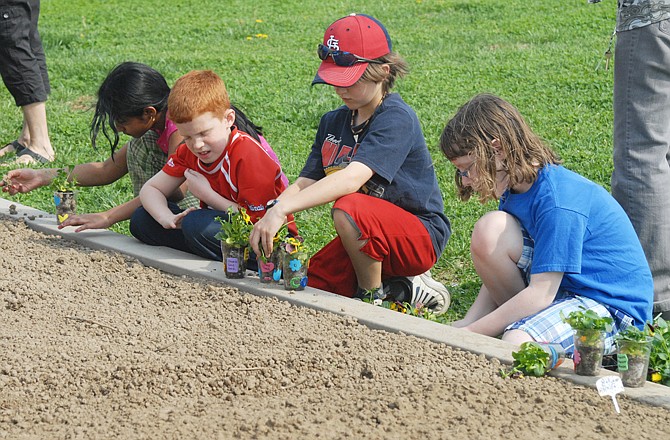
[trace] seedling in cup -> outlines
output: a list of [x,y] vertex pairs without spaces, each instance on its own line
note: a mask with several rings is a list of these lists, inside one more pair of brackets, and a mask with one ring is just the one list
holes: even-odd
[[78,184],[76,177],[71,174],[72,172],[68,172],[64,169],[58,169],[56,175],[50,184],[54,192],[54,203],[56,207],[57,224],[61,224],[71,215],[76,214],[76,191]]
[[582,310],[576,311],[572,311],[567,317],[561,312],[561,319],[574,329],[574,347],[573,360],[575,368],[575,373],[579,375],[595,376],[601,368],[605,342],[605,334],[612,330],[612,318],[599,316],[595,311],[582,308]]

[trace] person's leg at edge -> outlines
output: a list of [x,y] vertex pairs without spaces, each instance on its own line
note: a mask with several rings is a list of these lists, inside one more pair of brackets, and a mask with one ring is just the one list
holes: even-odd
[[[22,106],[23,118],[23,129],[18,140],[25,147],[51,161],[55,160],[55,154],[49,136],[46,112],[46,102],[38,102]],[[34,161],[28,156],[21,156],[16,163],[31,163]]]
[[[55,160],[55,152],[52,146],[49,135],[46,112],[46,98],[45,100],[22,106],[23,118],[23,128],[20,139],[26,137],[24,145],[32,151],[41,155],[51,161]],[[46,58],[38,29],[38,25],[40,12],[40,2],[36,0],[32,0],[30,6],[32,11],[30,19],[31,21],[29,38],[29,42],[36,66],[33,70],[39,70],[34,75],[40,78],[47,96],[50,92],[50,85],[46,63]],[[16,161],[20,163],[23,157]]]
[[666,319],[670,318],[670,200],[667,193],[670,183],[670,95],[670,20],[665,20],[648,26],[618,33],[615,52],[614,91],[614,171],[612,175],[612,194],[625,210],[634,226],[646,255],[654,280],[654,316],[663,311]]
[[477,320],[491,312],[507,301],[526,287],[525,281],[517,264],[523,252],[523,237],[519,223],[514,217],[502,211],[494,211],[486,214],[476,222],[472,235],[471,246],[471,254],[475,268],[482,282],[482,286],[476,299],[462,320],[452,323],[457,327],[463,327]]
[[[40,4],[39,0],[30,0],[28,9],[21,8],[19,16],[22,20],[22,25],[18,26],[19,34],[13,35],[7,39],[1,40],[6,47],[1,51],[3,62],[7,66],[1,70],[3,78],[8,89],[15,99],[17,106],[21,107],[23,115],[23,128],[17,140],[21,145],[51,161],[55,160],[55,154],[49,137],[46,113],[46,102],[50,87],[46,64],[46,60],[38,29],[38,25]],[[35,162],[30,156],[25,155],[16,160],[18,164],[26,164]],[[0,156],[15,149],[11,145],[0,151]]]
[[[165,246],[185,252],[192,253],[192,252],[185,239],[181,229],[166,229],[155,220],[143,207],[139,207],[131,216],[129,229],[132,235],[137,239],[146,244],[154,246]],[[182,211],[175,203],[168,203],[168,206],[172,212],[176,214]]]

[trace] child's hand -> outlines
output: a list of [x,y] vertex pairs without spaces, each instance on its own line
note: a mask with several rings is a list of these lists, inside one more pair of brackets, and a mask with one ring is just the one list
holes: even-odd
[[189,213],[199,208],[192,207],[187,209],[179,214],[172,214],[167,216],[157,221],[166,229],[181,229],[181,222],[184,217]]
[[254,226],[250,235],[249,242],[256,255],[262,255],[259,248],[262,246],[264,250],[264,255],[271,255],[273,248],[273,238],[286,221],[286,216],[280,210],[278,204],[266,212],[265,216],[258,221]]
[[74,231],[76,232],[80,232],[87,229],[105,229],[111,226],[108,216],[103,213],[90,213],[92,214],[74,215],[70,216],[58,226],[58,230],[68,226],[81,226]]
[[202,201],[208,204],[208,196],[213,190],[208,180],[200,173],[191,169],[187,169],[184,174],[187,182],[189,191],[197,198]]
[[2,191],[7,192],[11,195],[14,195],[18,193],[26,193],[49,183],[48,179],[44,178],[42,170],[36,170],[28,168],[10,170],[0,183],[2,187]]

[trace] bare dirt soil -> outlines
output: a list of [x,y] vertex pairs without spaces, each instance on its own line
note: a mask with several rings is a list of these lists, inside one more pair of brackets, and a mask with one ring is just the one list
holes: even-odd
[[105,438],[164,439],[364,439],[535,439],[542,436],[560,439],[662,439],[670,436],[670,412],[619,396],[621,414],[615,414],[610,398],[600,397],[595,390],[553,378],[502,379],[499,374],[500,364],[450,347],[403,335],[370,330],[351,319],[293,306],[275,299],[260,298],[220,284],[162,273],[123,255],[88,249],[62,238],[33,232],[21,222],[0,217],[0,439],[64,439]]

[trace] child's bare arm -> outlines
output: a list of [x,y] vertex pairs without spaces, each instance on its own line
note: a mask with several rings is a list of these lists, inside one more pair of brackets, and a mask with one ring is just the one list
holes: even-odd
[[205,176],[198,172],[187,168],[184,175],[190,191],[194,196],[203,202],[208,206],[214,209],[222,211],[227,211],[231,206],[235,212],[239,209],[239,205],[236,203],[224,197],[218,193],[212,188],[210,183]]
[[126,175],[128,171],[126,159],[128,145],[126,144],[114,154],[113,160],[111,157],[102,162],[92,162],[76,165],[70,174],[72,178],[76,177],[78,185],[83,186],[100,186],[109,184],[117,180]]
[[144,184],[140,192],[140,199],[144,208],[152,215],[152,217],[166,229],[173,229],[178,227],[180,217],[172,213],[167,204],[167,196],[173,193],[175,189],[181,185],[185,179],[171,176],[162,171],[160,171]]
[[555,297],[563,277],[563,272],[547,272],[532,275],[530,285],[491,312],[464,327],[470,331],[495,337],[501,335],[508,325],[543,310],[551,304]]

